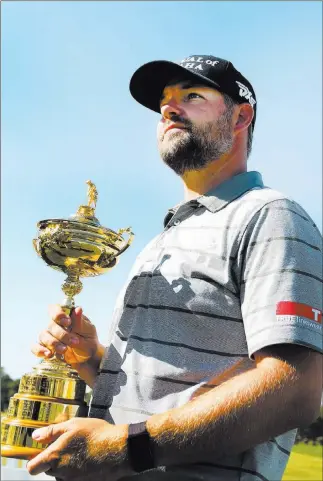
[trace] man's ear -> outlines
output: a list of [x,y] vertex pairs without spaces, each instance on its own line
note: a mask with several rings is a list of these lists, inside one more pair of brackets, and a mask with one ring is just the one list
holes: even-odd
[[239,106],[239,110],[237,119],[235,125],[235,129],[236,133],[240,132],[247,129],[251,123],[253,119],[254,113],[254,111],[252,107],[249,103],[245,103],[240,105]]

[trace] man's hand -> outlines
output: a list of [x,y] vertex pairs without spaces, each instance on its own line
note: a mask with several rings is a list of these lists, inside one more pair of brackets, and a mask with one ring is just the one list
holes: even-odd
[[63,355],[65,360],[69,364],[79,364],[87,361],[95,355],[100,345],[95,327],[86,316],[84,316],[80,307],[73,310],[71,317],[66,314],[60,305],[54,305],[49,308],[51,319],[47,329],[41,332],[39,336],[39,343],[32,346],[32,351],[36,356],[50,358],[53,354]]
[[97,419],[74,418],[71,420],[36,430],[33,434],[34,439],[44,444],[51,443],[49,447],[26,464],[29,474],[36,475],[43,472],[63,480],[78,480],[87,479],[91,473],[94,479],[102,479],[112,481],[117,480],[126,475],[132,474],[132,470],[127,466],[127,450],[126,446],[128,429],[128,425],[113,425],[103,420]]
[[86,381],[89,386],[93,386],[99,365],[104,352],[105,348],[98,340],[97,332],[95,327],[86,316],[84,316],[80,307],[75,308],[69,317],[60,305],[54,305],[49,308],[51,320],[47,328],[40,333],[38,343],[32,346],[32,351],[37,357],[50,358],[54,355],[65,361],[78,371],[79,375]]

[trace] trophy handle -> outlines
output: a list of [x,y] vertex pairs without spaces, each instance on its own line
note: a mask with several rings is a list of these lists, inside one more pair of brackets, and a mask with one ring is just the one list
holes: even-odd
[[128,234],[129,237],[125,245],[124,246],[118,253],[115,257],[117,257],[123,253],[131,244],[133,240],[134,236],[133,232],[132,232],[130,227],[128,228],[123,228],[118,230],[117,234],[120,236],[124,233]]

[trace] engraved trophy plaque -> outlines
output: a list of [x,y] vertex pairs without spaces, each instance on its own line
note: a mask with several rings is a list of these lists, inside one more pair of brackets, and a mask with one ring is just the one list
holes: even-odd
[[[61,307],[69,314],[74,307],[74,298],[82,289],[80,278],[100,275],[108,271],[116,265],[119,257],[129,246],[134,238],[130,228],[122,229],[116,232],[101,225],[95,215],[97,196],[96,186],[88,180],[88,204],[80,206],[76,214],[67,219],[53,219],[43,220],[38,223],[38,236],[33,242],[36,252],[49,266],[66,274],[66,279],[62,286],[65,297]],[[87,415],[87,405],[84,399],[86,385],[75,370],[56,355],[50,359],[44,359],[29,373],[22,376],[18,391],[10,400],[6,416],[2,419],[1,434],[1,456],[22,459],[30,459],[47,447],[33,440],[32,433],[35,429],[67,420],[76,416],[81,417]],[[128,234],[128,239],[123,238],[122,234]]]

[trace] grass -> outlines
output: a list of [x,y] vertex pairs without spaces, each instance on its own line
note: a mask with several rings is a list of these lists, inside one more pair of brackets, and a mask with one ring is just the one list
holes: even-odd
[[322,468],[323,468],[322,461],[322,455],[323,447],[319,445],[316,446],[299,443],[294,446],[287,466],[283,477],[283,481],[323,481]]

